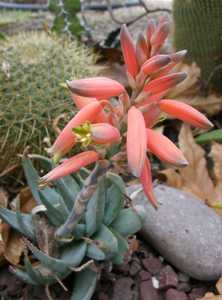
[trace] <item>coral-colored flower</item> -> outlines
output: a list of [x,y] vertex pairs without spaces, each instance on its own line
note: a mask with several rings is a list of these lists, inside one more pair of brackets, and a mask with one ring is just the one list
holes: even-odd
[[158,53],[158,52],[165,41],[168,35],[170,30],[169,26],[169,22],[160,22],[156,29],[152,35],[151,40],[150,38],[151,48],[151,56],[152,56]]
[[140,66],[148,59],[149,55],[149,51],[146,40],[142,34],[140,34],[137,41],[136,48],[136,54],[138,65]]
[[158,119],[158,118],[160,114],[160,110],[159,106],[155,103],[151,103],[144,113],[143,111],[143,114],[145,122],[147,128],[152,128],[155,124]]
[[96,124],[92,124],[91,129],[91,137],[93,142],[97,144],[109,144],[116,143],[120,142],[120,138],[121,138],[119,130],[115,127],[109,124],[105,123],[98,123]]
[[171,59],[169,55],[156,55],[148,60],[142,65],[141,69],[145,75],[149,75],[153,73],[158,71],[161,68],[165,66],[170,63]]
[[144,92],[148,92],[150,94],[155,94],[167,91],[171,88],[183,81],[187,76],[187,74],[183,72],[177,72],[179,73],[174,73],[167,75],[161,77],[153,80],[149,82],[149,83],[145,85],[143,90]]
[[70,90],[75,94],[77,94],[84,97],[88,97],[102,99],[107,99],[111,97],[118,96],[123,93],[125,92],[125,90],[123,86],[118,82],[114,80],[104,77],[92,77],[94,78],[89,78],[76,80],[68,81],[67,84]]
[[61,132],[54,143],[50,150],[51,153],[54,154],[54,162],[59,161],[60,158],[64,155],[74,146],[76,141],[75,136],[72,129],[80,125],[85,122],[89,121],[90,122],[94,122],[95,119],[99,113],[103,110],[103,106],[98,102],[92,102],[81,109],[69,122]]
[[133,78],[135,78],[138,72],[138,65],[136,56],[136,52],[134,44],[130,34],[126,26],[127,25],[123,25],[121,29],[120,36],[121,46],[125,63],[127,71]]
[[128,113],[128,117],[127,142],[127,154],[128,164],[131,171],[134,176],[140,177],[143,168],[146,155],[146,149],[147,137],[145,123],[142,113],[136,107],[132,106],[129,111]]
[[147,43],[150,44],[150,39],[151,41],[152,36],[155,31],[156,28],[155,21],[154,19],[149,19],[147,23],[146,32],[147,39]]
[[95,98],[85,97],[75,94],[71,93],[71,96],[74,102],[74,103],[78,109],[80,109],[89,104],[93,102],[99,101]]
[[93,151],[87,151],[76,155],[66,160],[61,164],[48,173],[40,179],[40,184],[45,184],[51,181],[56,180],[62,177],[67,176],[77,171],[81,168],[86,166],[97,161],[99,159],[99,155],[97,152]]
[[[93,102],[98,102],[98,100],[96,98],[84,97],[77,95],[72,93],[71,95],[74,102],[77,107],[78,108],[80,109]],[[102,110],[97,116],[94,121],[97,122],[108,122],[108,115]]]
[[150,202],[153,206],[153,207],[157,209],[158,208],[158,204],[153,192],[152,179],[151,166],[149,161],[147,157],[145,159],[143,168],[141,173],[140,180],[142,184],[144,192]]
[[173,142],[172,142],[166,137],[162,134],[155,131],[151,129],[147,129],[147,144],[148,150],[149,150],[161,160],[171,164],[182,166],[184,166],[188,165],[188,163],[183,154],[181,150],[175,146]]
[[201,113],[189,105],[186,104],[178,101],[165,99],[160,101],[159,106],[161,110],[162,111],[168,114],[173,117],[177,118],[192,125],[196,127],[203,128],[209,128],[213,126],[213,124]]

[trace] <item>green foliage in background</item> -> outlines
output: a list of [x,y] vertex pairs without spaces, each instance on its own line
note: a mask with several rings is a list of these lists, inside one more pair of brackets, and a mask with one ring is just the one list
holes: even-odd
[[78,0],[64,0],[61,2],[65,5],[62,8],[59,4],[60,0],[50,0],[49,10],[55,14],[55,18],[53,27],[52,29],[59,33],[64,33],[64,29],[65,29],[67,24],[66,21],[64,13],[61,11],[63,10],[65,11],[67,18],[67,20],[69,23],[68,29],[73,36],[80,37],[83,30],[78,18],[77,19],[77,14],[80,10],[80,1]]
[[0,44],[0,148],[0,170],[2,171],[6,165],[14,163],[18,159],[16,155],[23,152],[27,145],[31,146],[31,151],[37,153],[42,153],[45,146],[43,141],[46,136],[53,141],[57,133],[53,130],[52,125],[55,118],[64,113],[68,119],[71,115],[73,110],[73,104],[68,92],[62,85],[65,81],[70,79],[91,76],[95,74],[94,57],[89,50],[73,41],[56,37],[56,36],[43,33],[27,33],[8,38],[5,42]]
[[222,11],[222,1],[210,0],[174,0],[173,4],[174,30],[174,43],[176,50],[183,49],[188,49],[187,59],[189,63],[195,61],[201,69],[202,79],[207,83],[212,74],[212,78],[208,86],[218,90],[222,90],[222,17],[221,19]]

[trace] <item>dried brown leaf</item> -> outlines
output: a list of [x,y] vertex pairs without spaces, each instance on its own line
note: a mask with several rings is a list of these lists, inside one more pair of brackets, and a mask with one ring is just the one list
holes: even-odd
[[220,295],[216,295],[213,293],[207,293],[203,298],[199,298],[196,300],[222,300],[222,296]]
[[198,145],[195,141],[193,137],[192,132],[189,126],[184,124],[181,129],[179,136],[179,145],[189,163],[187,167],[183,168],[175,169],[170,168],[160,172],[166,179],[166,183],[169,185],[191,193],[197,196],[207,204],[215,209],[218,213],[222,214],[222,155],[221,157],[222,149],[222,145],[215,143],[212,146],[211,151],[209,155],[213,162],[212,178],[209,174],[207,166],[206,154],[202,147]]
[[222,278],[221,276],[216,285],[216,287],[220,295],[222,295]]
[[4,256],[10,263],[14,265],[18,265],[20,261],[21,256],[25,248],[24,244],[20,235],[15,232],[11,232],[8,240],[5,246],[5,251]]

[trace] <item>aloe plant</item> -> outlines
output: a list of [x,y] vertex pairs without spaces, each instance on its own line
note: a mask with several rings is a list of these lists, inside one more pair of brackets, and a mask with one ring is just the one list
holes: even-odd
[[[75,277],[72,300],[89,300],[95,291],[97,281],[100,273],[94,270],[96,261],[102,268],[104,261],[109,261],[114,264],[121,264],[128,249],[127,237],[138,231],[141,227],[141,218],[133,208],[124,208],[125,185],[121,177],[111,172],[106,172],[106,165],[97,165],[90,175],[85,179],[87,173],[75,174],[76,177],[68,176],[56,181],[53,187],[39,188],[39,176],[30,158],[23,157],[23,166],[29,187],[36,202],[36,206],[30,214],[21,212],[18,202],[15,211],[0,207],[0,217],[22,235],[26,248],[23,268],[11,267],[12,272],[25,282],[34,285],[50,285],[56,282],[60,282],[71,273],[75,272]],[[78,195],[83,194],[87,186],[87,181],[92,191],[83,204],[85,210],[71,228],[70,223],[66,224],[69,215],[78,200]],[[50,160],[43,158],[48,170],[52,167]],[[36,263],[31,262],[29,253],[33,254]],[[96,179],[96,185],[92,184]]]

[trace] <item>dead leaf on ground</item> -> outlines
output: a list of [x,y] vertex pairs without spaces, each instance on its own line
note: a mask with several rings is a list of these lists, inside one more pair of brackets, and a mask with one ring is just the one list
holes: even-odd
[[222,300],[222,295],[216,295],[213,293],[207,293],[203,298],[199,298],[196,300]]
[[[14,265],[18,265],[20,261],[21,256],[24,250],[24,243],[22,242],[21,235],[11,229],[9,225],[0,220],[0,262],[4,261],[5,259]],[[19,199],[21,207],[21,211],[24,213],[30,212],[35,205],[36,205],[32,195],[29,188],[23,188],[14,200],[9,204],[14,211],[16,207],[16,201]],[[0,188],[0,207],[8,208],[8,199],[7,195],[4,190]]]
[[[205,152],[202,147],[198,145],[195,141],[191,130],[189,126],[184,124],[181,129],[179,136],[179,145],[189,163],[188,167],[182,168],[172,168],[161,171],[160,170],[160,174],[164,175],[166,179],[166,183],[169,185],[191,193],[195,195],[201,199],[207,204],[213,207],[216,203],[222,206],[222,159],[221,155],[222,151],[222,144],[213,143],[210,154],[214,164],[212,172],[212,179],[209,174],[207,166],[207,161],[205,156]],[[216,209],[218,213],[222,213],[222,208]]]
[[9,262],[14,265],[18,265],[20,261],[21,256],[25,248],[25,246],[20,235],[15,232],[10,232],[10,235],[7,242],[5,246],[4,256],[8,262],[9,260]]
[[222,295],[222,278],[221,276],[216,285],[216,287],[220,295]]

